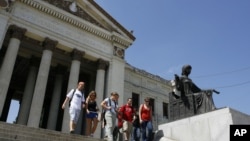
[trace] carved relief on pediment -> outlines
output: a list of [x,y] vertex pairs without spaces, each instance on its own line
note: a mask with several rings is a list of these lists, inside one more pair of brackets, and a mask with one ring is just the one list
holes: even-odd
[[107,29],[99,23],[86,12],[78,6],[76,5],[77,10],[75,11],[77,12],[72,12],[69,7],[70,7],[70,6],[72,3],[72,1],[64,0],[43,0],[53,5],[70,13],[87,21],[102,28]]

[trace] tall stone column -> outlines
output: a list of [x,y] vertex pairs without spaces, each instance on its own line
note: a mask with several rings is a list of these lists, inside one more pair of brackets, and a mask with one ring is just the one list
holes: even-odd
[[[105,78],[105,71],[106,69],[109,64],[108,62],[102,59],[98,59],[98,67],[96,79],[95,90],[97,94],[97,98],[96,100],[98,104],[99,109],[101,110],[102,108],[100,106],[101,101],[104,99],[104,94]],[[99,124],[98,125],[94,136],[99,138],[100,136],[101,138],[101,123]]]
[[61,93],[63,82],[63,70],[65,70],[65,68],[61,66],[57,66],[56,71],[57,72],[55,78],[56,76],[55,80],[55,84],[52,96],[50,107],[49,115],[47,125],[47,129],[55,130],[56,129],[56,125],[58,116],[58,112],[60,104],[60,99]]
[[43,46],[44,48],[37,77],[35,87],[32,101],[27,126],[31,127],[35,127],[37,128],[39,127],[40,119],[42,111],[45,94],[48,77],[52,58],[53,51],[56,46],[58,42],[56,41],[54,41],[48,38],[47,37],[43,43]]
[[[81,59],[84,54],[85,53],[78,50],[74,49],[72,52],[72,61],[70,71],[69,79],[68,83],[67,92],[71,90],[72,89],[76,88],[79,80],[79,75],[80,69]],[[69,131],[69,124],[70,120],[69,113],[69,108],[67,105],[64,110],[64,113],[62,125],[62,132],[64,133],[68,133]]]
[[2,49],[2,45],[7,31],[9,20],[10,18],[11,17],[6,14],[0,14],[0,20],[1,18],[0,23],[0,51]]
[[11,25],[10,28],[12,35],[6,52],[5,55],[1,68],[0,73],[0,112],[1,115],[0,116],[2,116],[2,113],[4,105],[8,90],[14,67],[20,44],[23,37],[26,31],[26,29],[21,28],[14,25]]
[[108,76],[107,89],[108,87],[107,94],[108,94],[114,91],[118,92],[119,94],[118,106],[119,105],[120,105],[126,101],[124,98],[124,85],[125,67],[125,62],[124,60],[117,57],[113,57],[111,61],[110,62],[109,69],[107,70],[109,75]]
[[38,70],[38,67],[36,65],[38,61],[37,58],[31,58],[31,64],[30,69],[28,75],[27,81],[26,82],[24,91],[21,103],[20,108],[18,115],[17,124],[19,124],[26,125],[28,120],[28,116],[30,111],[30,107],[32,100],[32,98],[34,90],[36,78]]

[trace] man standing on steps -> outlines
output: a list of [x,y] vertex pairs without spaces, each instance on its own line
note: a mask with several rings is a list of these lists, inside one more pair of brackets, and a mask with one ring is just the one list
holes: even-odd
[[135,112],[132,106],[132,98],[128,98],[127,101],[127,103],[121,107],[119,113],[120,113],[123,120],[123,124],[122,128],[124,139],[124,141],[129,141],[130,139],[132,129],[132,125],[133,117],[135,113]]
[[70,121],[69,125],[70,129],[70,133],[74,133],[76,126],[78,120],[81,112],[81,108],[84,108],[85,106],[85,100],[84,93],[82,92],[84,88],[84,82],[79,82],[77,87],[76,89],[72,89],[66,96],[66,98],[62,106],[62,109],[65,109],[66,104],[69,102],[69,107]]

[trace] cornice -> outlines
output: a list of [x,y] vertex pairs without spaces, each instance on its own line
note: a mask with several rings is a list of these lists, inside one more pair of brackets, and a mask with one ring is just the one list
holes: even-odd
[[152,79],[163,83],[165,84],[169,84],[170,82],[170,80],[167,80],[157,75],[152,74],[146,71],[135,67],[127,63],[126,64],[126,69],[128,69],[133,72],[142,76],[144,76]]
[[67,15],[60,12],[55,9],[52,8],[45,5],[38,1],[30,0],[18,0],[21,2],[42,12],[54,17],[72,25],[78,28],[88,32],[97,36],[104,39],[109,41],[118,43],[126,47],[129,47],[132,43],[133,41],[126,38],[115,32],[109,33],[111,32],[106,32],[106,33],[104,32],[108,30],[104,29],[103,29],[101,30],[106,30],[105,31],[101,31],[100,29],[97,29],[100,27],[94,27],[97,25],[92,26],[85,22],[84,22],[80,20],[85,20],[83,19],[79,20],[75,18],[72,17],[75,15]]
[[98,9],[108,18],[116,25],[120,28],[134,41],[136,39],[133,35],[133,34],[130,33],[132,32],[127,31],[124,27],[111,16],[101,7],[93,0],[86,0],[88,1]]

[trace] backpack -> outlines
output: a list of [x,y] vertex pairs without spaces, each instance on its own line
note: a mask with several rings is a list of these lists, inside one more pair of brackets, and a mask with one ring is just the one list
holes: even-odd
[[[106,110],[104,109],[102,109],[102,111],[99,121],[100,121],[104,120],[105,122],[105,116]],[[111,99],[109,97],[109,106],[111,106]],[[116,107],[117,106],[117,102],[115,102]]]
[[73,94],[69,101],[69,106],[70,108],[70,104],[72,100],[75,93],[76,89],[74,89]]
[[[99,121],[105,120],[105,116],[106,110],[102,109],[101,117],[100,117]],[[111,105],[111,101],[109,97],[109,105]]]

